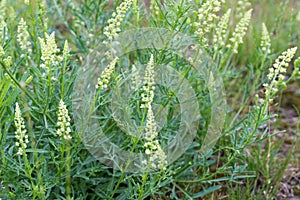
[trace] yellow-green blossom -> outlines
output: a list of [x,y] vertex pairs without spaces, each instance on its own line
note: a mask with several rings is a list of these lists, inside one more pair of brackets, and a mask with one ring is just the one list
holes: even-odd
[[267,76],[269,81],[268,83],[263,84],[263,85],[265,89],[265,99],[272,103],[273,99],[272,99],[278,91],[279,87],[284,86],[285,84],[285,75],[287,71],[288,66],[295,54],[298,47],[294,47],[289,49],[281,54],[275,61],[275,62],[272,67],[269,68],[269,72]]
[[290,77],[295,78],[299,78],[300,76],[300,58],[299,56],[296,60],[295,58],[294,65],[294,69],[292,73],[292,76]]
[[[2,41],[4,34],[4,30],[6,30],[6,34],[8,32],[7,27],[7,25],[5,21],[7,17],[7,6],[8,8],[6,1],[7,0],[2,0],[0,3],[0,42]],[[7,37],[6,35],[6,37],[5,40]]]
[[0,58],[4,58],[3,57],[5,54],[4,50],[1,44],[0,46]]
[[156,16],[159,15],[159,11],[160,9],[158,5],[156,4],[161,1],[151,0],[150,3],[150,9],[152,13]]
[[238,20],[239,19],[243,17],[245,12],[249,9],[251,8],[251,3],[247,0],[238,0],[237,3],[237,7],[236,14],[237,12],[236,16]]
[[5,66],[9,68],[10,67],[11,67],[13,63],[12,58],[11,56],[7,56],[7,57],[3,59],[3,62]]
[[155,85],[154,76],[155,72],[154,71],[154,59],[152,53],[151,56],[146,68],[143,84],[141,98],[142,96],[142,102],[143,102],[140,107],[143,108],[148,108],[146,107],[150,104],[147,104],[152,102],[154,97],[154,92],[155,88],[154,83]]
[[15,135],[16,140],[17,140],[15,144],[18,149],[18,150],[17,154],[22,155],[27,147],[28,142],[29,144],[28,135],[25,133],[27,132],[25,126],[24,119],[23,119],[21,111],[18,103],[16,103],[15,111],[15,115],[14,122],[16,128]]
[[115,68],[115,66],[118,60],[118,58],[115,58],[104,70],[101,74],[99,78],[98,77],[98,82],[96,86],[96,89],[98,89],[102,90],[107,88],[108,86],[108,84],[111,78],[111,76]]
[[57,135],[65,139],[66,140],[71,140],[71,138],[72,138],[70,134],[71,132],[70,123],[70,119],[67,107],[66,106],[63,101],[64,100],[60,100],[58,114],[58,118],[57,125],[60,127],[57,130]]
[[154,140],[157,135],[158,135],[157,130],[157,126],[155,120],[154,115],[151,104],[149,101],[147,108],[148,106],[147,120],[145,130],[145,138],[147,141],[151,141]]
[[65,60],[65,61],[69,58],[70,54],[70,51],[68,41],[66,40],[64,44],[63,55],[63,60]]
[[158,140],[156,138],[158,135],[157,128],[157,124],[156,124],[152,108],[150,101],[147,106],[148,109],[147,118],[145,130],[145,137],[146,143],[145,141],[144,147],[146,148],[145,153],[145,154],[149,155],[149,160],[151,168],[156,169],[164,169],[167,163],[166,156],[160,145]]
[[198,11],[198,22],[194,23],[197,28],[196,32],[194,33],[197,34],[200,38],[200,42],[205,46],[207,46],[208,41],[207,38],[208,34],[210,33],[213,28],[215,28],[216,24],[215,22],[219,19],[219,16],[216,14],[220,11],[221,7],[221,4],[225,2],[225,0],[207,0],[200,8]]
[[[167,163],[166,156],[160,145],[158,140],[156,139],[157,135],[158,137],[157,126],[151,104],[153,102],[155,86],[153,85],[155,84],[154,77],[154,59],[152,53],[151,56],[146,68],[143,85],[142,90],[143,91],[141,95],[142,97],[142,101],[141,108],[147,108],[147,118],[144,137],[146,141],[144,145],[145,149],[145,155],[146,153],[149,157],[149,163],[151,168],[156,169],[165,169],[165,167]],[[147,161],[143,161],[143,165],[147,163]]]
[[5,19],[7,16],[6,17],[7,12],[8,4],[7,6],[7,1],[6,0],[2,0],[0,3],[0,21],[5,21]]
[[[104,34],[108,39],[110,42],[116,38],[118,37],[118,33],[122,30],[120,28],[122,23],[124,20],[126,14],[130,8],[133,3],[133,0],[125,0],[116,8],[116,12],[113,12],[112,16],[113,17],[108,20],[108,24],[104,29]],[[106,43],[105,41],[104,43]]]
[[156,141],[155,139],[154,144],[156,145],[156,149],[150,156],[149,161],[153,169],[161,169],[165,170],[167,165],[168,164],[166,155],[164,151],[162,149],[157,139]]
[[227,37],[228,25],[230,17],[231,11],[231,9],[228,9],[226,13],[222,17],[216,28],[216,33],[214,35],[213,39],[214,45],[214,49],[216,50],[221,47],[225,46]]
[[238,53],[238,46],[243,43],[243,38],[245,35],[249,25],[251,17],[252,12],[252,8],[251,10],[247,11],[244,16],[239,22],[236,26],[232,36],[229,40],[230,40],[231,44],[227,45],[228,48],[232,48],[232,49],[234,53]]
[[[45,34],[45,38],[39,38],[39,42],[40,42],[42,57],[41,55],[41,60],[45,62],[46,65],[50,65],[50,63],[54,65],[57,65],[59,60],[60,61],[62,60],[59,56],[55,55],[60,51],[57,47],[55,40],[55,34],[53,31],[53,33],[49,35],[46,32]],[[42,65],[42,67],[46,67],[48,66]]]
[[136,90],[137,90],[141,82],[141,78],[140,77],[139,72],[134,64],[133,66],[132,64],[132,77],[131,75],[132,79],[131,77],[132,82],[131,85],[131,89],[135,91]]
[[[31,53],[32,52],[31,47],[30,38],[29,33],[27,29],[28,28],[26,22],[22,17],[18,25],[17,32],[17,41],[21,49],[25,52]],[[24,57],[25,55],[26,54],[22,54],[21,57]]]
[[133,0],[133,9],[134,13],[138,13],[139,9],[139,1],[137,0]]
[[267,54],[271,53],[271,41],[269,33],[265,24],[263,22],[262,25],[262,33],[261,44],[260,44],[262,51],[265,55],[266,52]]

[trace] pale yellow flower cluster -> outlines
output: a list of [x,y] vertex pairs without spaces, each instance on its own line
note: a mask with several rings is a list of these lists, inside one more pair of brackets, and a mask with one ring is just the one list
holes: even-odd
[[104,70],[101,74],[99,78],[98,79],[97,86],[96,84],[96,89],[98,89],[102,90],[107,88],[108,86],[108,84],[111,78],[111,76],[115,68],[115,66],[118,60],[118,58],[115,58]]
[[146,68],[143,84],[142,91],[143,91],[141,95],[143,104],[141,104],[140,108],[148,108],[149,103],[150,103],[153,101],[154,95],[155,86],[153,85],[155,84],[154,77],[154,59],[152,53],[151,56]]
[[[31,46],[29,33],[27,29],[28,27],[25,20],[22,17],[18,25],[17,32],[17,41],[20,46],[21,50],[25,51],[26,52],[31,53],[32,51]],[[21,57],[24,57],[25,55],[26,54],[22,54]]]
[[27,6],[28,5],[30,4],[30,0],[24,0],[24,2]]
[[139,1],[137,0],[133,0],[133,9],[134,13],[137,13],[139,10]]
[[25,149],[27,148],[27,144],[29,143],[28,136],[26,133],[27,132],[25,126],[24,119],[23,119],[21,111],[18,103],[16,103],[15,112],[14,123],[17,130],[15,132],[15,137],[17,140],[16,144],[15,142],[16,147],[18,147],[18,151],[17,154],[21,155],[23,154]]
[[291,77],[295,78],[299,78],[300,76],[300,58],[299,56],[296,60],[295,58],[294,65],[294,69],[292,73],[292,76]]
[[230,19],[231,9],[228,9],[227,11],[222,17],[216,28],[216,32],[213,37],[214,47],[215,51],[216,50],[221,47],[225,46],[229,22]]
[[262,33],[261,44],[260,44],[262,51],[264,54],[268,54],[271,53],[271,41],[269,33],[265,24],[263,22],[262,24]]
[[135,91],[135,89],[136,91],[141,83],[141,79],[139,73],[139,72],[134,64],[133,66],[132,64],[132,76],[131,81],[132,81],[131,85],[131,89]]
[[[165,154],[160,145],[158,140],[154,138],[158,137],[157,126],[154,116],[151,104],[151,102],[149,102],[147,107],[148,107],[147,119],[145,131],[145,138],[146,142],[144,145],[145,149],[146,147],[145,154],[149,155],[149,161],[151,168],[156,169],[164,169],[167,164],[167,159]],[[146,161],[144,161],[144,164],[146,164]]]
[[238,0],[237,3],[237,7],[236,14],[237,12],[236,16],[238,20],[239,19],[243,17],[245,12],[249,9],[251,8],[251,3],[247,0]]
[[1,44],[0,47],[0,58],[3,58],[5,54],[4,50]]
[[45,34],[45,38],[39,38],[39,42],[40,42],[42,57],[41,55],[41,60],[44,61],[44,64],[40,65],[45,68],[49,66],[46,65],[50,65],[50,63],[54,65],[57,65],[60,60],[61,62],[62,58],[59,56],[57,56],[57,53],[61,52],[60,51],[56,44],[55,39],[55,34],[53,31],[53,33],[49,35],[46,32]]
[[289,49],[281,54],[275,61],[275,62],[272,67],[269,68],[269,72],[267,76],[268,77],[269,83],[267,83],[263,84],[263,85],[265,89],[265,99],[269,101],[270,102],[274,101],[273,100],[274,95],[278,92],[278,88],[285,85],[285,75],[287,71],[288,66],[295,54],[298,47],[294,47]]
[[[133,4],[133,0],[125,0],[116,8],[116,12],[113,12],[112,17],[112,18],[108,20],[108,27],[107,25],[104,29],[104,34],[108,39],[110,42],[116,38],[118,37],[118,33],[122,30],[120,28],[122,23],[124,20],[126,14],[132,5]],[[106,41],[103,43],[107,43]]]
[[152,141],[153,141],[158,134],[157,131],[157,126],[155,121],[154,114],[152,109],[151,102],[148,103],[148,108],[147,119],[145,131],[145,139],[149,142],[144,145],[147,146],[151,146],[151,144],[147,144]]
[[232,48],[232,49],[234,53],[238,53],[238,46],[243,43],[243,38],[245,35],[248,29],[249,24],[251,19],[252,9],[250,9],[250,10],[246,12],[244,16],[239,22],[236,26],[231,38],[229,39],[231,43],[232,44],[227,45],[228,48]]
[[2,0],[0,4],[0,42],[1,42],[4,35],[4,29],[6,29],[6,33],[8,32],[7,27],[7,23],[6,25],[5,18],[7,17],[6,13],[7,15],[7,5],[6,0]]
[[5,21],[1,21],[0,19],[0,40],[1,42],[4,35],[4,31],[5,29],[7,33],[8,29],[7,31],[7,25]]
[[63,101],[64,100],[60,100],[59,106],[58,117],[57,125],[59,126],[59,129],[57,129],[57,135],[65,139],[66,140],[71,140],[71,138],[72,138],[70,134],[71,132],[70,123],[70,119],[67,107],[66,106]]
[[[157,4],[157,1],[155,0],[151,0],[150,3],[150,11],[155,15],[159,15],[159,8]],[[159,0],[158,2],[160,2]]]
[[[154,59],[152,53],[149,61],[146,67],[145,75],[142,89],[143,91],[141,95],[142,99],[141,109],[142,108],[147,108],[147,118],[145,130],[145,137],[146,143],[145,141],[144,147],[146,148],[145,153],[145,154],[149,155],[149,163],[151,168],[156,169],[165,169],[165,167],[167,163],[166,156],[160,145],[158,140],[154,138],[158,137],[157,126],[151,104],[153,102],[155,86],[153,85],[155,84],[154,77]],[[144,165],[148,164],[146,160],[144,160],[143,163]]]
[[221,7],[221,4],[225,2],[225,0],[207,0],[201,7],[198,11],[198,22],[194,23],[197,28],[196,32],[194,33],[200,37],[200,42],[205,46],[207,46],[208,41],[207,36],[216,25],[215,21],[219,19],[219,16],[216,14],[220,11]]
[[11,56],[7,56],[7,57],[3,59],[3,62],[6,67],[11,67],[13,63],[12,58]]
[[2,0],[0,3],[0,8],[2,12],[3,12],[5,13],[1,13],[1,15],[0,19],[3,20],[5,16],[3,16],[6,12],[7,4],[7,0]]
[[70,50],[69,45],[67,39],[64,44],[63,55],[63,60],[67,61],[66,60],[70,57]]

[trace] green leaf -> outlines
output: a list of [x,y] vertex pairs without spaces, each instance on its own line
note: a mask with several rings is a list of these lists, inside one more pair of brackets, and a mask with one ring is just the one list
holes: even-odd
[[49,153],[49,151],[42,149],[26,149],[26,152],[29,153]]
[[223,187],[220,185],[215,185],[217,186],[213,186],[205,190],[192,195],[193,198],[197,198],[202,197],[208,194],[220,189],[221,188]]

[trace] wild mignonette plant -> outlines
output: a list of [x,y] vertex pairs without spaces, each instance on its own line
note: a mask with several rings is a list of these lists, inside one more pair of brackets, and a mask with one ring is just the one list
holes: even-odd
[[[18,149],[18,150],[17,154],[22,155],[23,155],[24,151],[27,147],[28,142],[29,144],[28,135],[26,135],[26,131],[24,121],[23,117],[22,119],[20,108],[18,103],[16,103],[15,119],[16,133],[15,131],[16,137],[15,135],[16,140],[17,140],[15,144]],[[25,156],[27,155],[25,154],[24,154]]]
[[[280,93],[300,76],[297,48],[298,34],[297,13],[290,12],[291,17],[285,17],[286,13],[279,13],[276,19],[271,15],[262,20],[259,14],[270,6],[269,11],[277,8],[275,4],[258,2],[218,0],[194,1],[187,0],[173,1],[137,1],[133,0],[115,1],[28,1],[17,1],[7,0],[0,3],[0,199],[190,199],[212,198],[225,199],[274,198],[285,170],[291,160],[291,150],[282,166],[277,166],[276,153],[279,146],[273,140],[283,127],[276,127],[278,118],[276,112],[280,106]],[[80,97],[76,96],[78,85],[86,83],[79,78],[93,68],[91,76],[86,77],[87,87],[82,87],[86,96]],[[215,102],[216,97],[225,98],[226,106]],[[135,30],[142,30],[143,35],[133,34]],[[148,34],[155,29],[162,35]],[[221,136],[211,135],[212,132],[220,132]],[[189,36],[187,41],[177,36]],[[202,151],[205,146],[210,146],[209,151]],[[173,48],[161,49],[162,44]],[[186,53],[186,58],[175,51]],[[225,90],[217,96],[224,84]],[[285,3],[286,8],[296,6]],[[221,116],[227,116],[222,124]],[[170,39],[165,44],[164,36]],[[77,115],[84,115],[78,121]],[[96,126],[88,121],[98,122]],[[217,70],[202,74],[215,68]],[[266,7],[256,6],[260,3]],[[172,35],[167,30],[177,34]],[[182,50],[183,43],[186,48]],[[142,42],[136,41],[143,38]]]

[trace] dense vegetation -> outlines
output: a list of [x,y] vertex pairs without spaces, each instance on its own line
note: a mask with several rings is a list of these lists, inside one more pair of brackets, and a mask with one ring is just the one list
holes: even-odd
[[0,9],[0,199],[203,199],[270,199],[300,196],[300,182],[284,193],[281,187],[290,168],[300,176],[299,121],[299,83],[300,69],[299,46],[300,22],[299,1],[253,0],[172,0],[168,1],[152,0],[145,1],[129,0],[120,1],[102,0],[73,1],[65,0],[27,0],[23,1],[1,0]]

